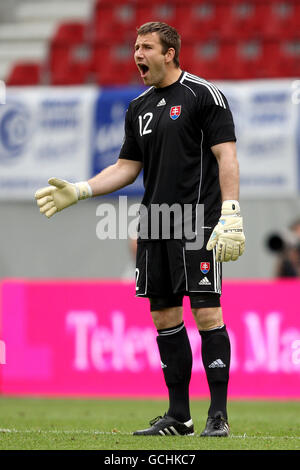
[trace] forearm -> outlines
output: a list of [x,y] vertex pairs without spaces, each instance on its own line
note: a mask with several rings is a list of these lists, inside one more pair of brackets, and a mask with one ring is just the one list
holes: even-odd
[[214,229],[207,244],[207,249],[210,250],[216,248],[216,262],[236,261],[243,253],[245,248],[245,236],[243,232],[243,220],[240,213],[239,198],[239,166],[236,155],[235,142],[227,142],[212,147],[212,150],[217,160],[219,168],[219,177],[222,199],[222,203],[221,216],[219,222]]
[[239,200],[239,164],[237,159],[235,143],[231,142],[227,142],[229,143],[219,144],[212,148],[218,162],[219,172],[219,180],[221,191],[222,201],[231,200]]
[[88,182],[92,190],[92,196],[98,196],[105,195],[116,191],[134,182],[137,176],[138,172],[133,168],[134,171],[122,164],[118,162],[106,168],[92,178],[88,180]]
[[223,158],[219,163],[219,179],[222,197],[222,201],[230,200],[234,200],[239,201],[239,165],[237,159],[229,157],[227,158]]
[[123,159],[119,159],[114,165],[108,167],[91,179],[84,181],[73,183],[53,177],[48,180],[49,186],[40,189],[34,194],[41,213],[45,214],[48,218],[53,216],[56,213],[76,203],[80,200],[93,196],[98,196],[111,193],[129,184],[133,183],[140,172],[142,168],[142,163],[138,161]]

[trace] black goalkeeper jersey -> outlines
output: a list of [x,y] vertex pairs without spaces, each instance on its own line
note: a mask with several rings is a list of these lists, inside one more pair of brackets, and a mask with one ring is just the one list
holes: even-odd
[[169,86],[162,88],[151,87],[131,102],[127,111],[125,119],[125,139],[118,158],[140,161],[143,163],[145,192],[143,198],[142,203],[150,212],[151,204],[192,204],[193,208],[198,204],[204,204],[204,226],[213,227],[217,222],[220,216],[221,204],[221,194],[219,182],[217,161],[211,150],[213,145],[230,141],[236,141],[233,118],[225,97],[215,85],[201,78],[183,71],[178,80]]

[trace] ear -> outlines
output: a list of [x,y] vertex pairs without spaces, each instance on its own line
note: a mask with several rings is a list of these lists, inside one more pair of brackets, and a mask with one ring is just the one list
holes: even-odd
[[165,55],[165,60],[166,64],[167,64],[173,61],[173,60],[175,56],[175,49],[173,48],[169,48]]

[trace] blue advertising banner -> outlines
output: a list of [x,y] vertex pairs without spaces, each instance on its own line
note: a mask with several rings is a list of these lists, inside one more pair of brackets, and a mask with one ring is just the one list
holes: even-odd
[[[124,124],[126,111],[129,105],[130,101],[140,95],[146,88],[137,87],[113,88],[103,88],[100,92],[96,101],[95,108],[95,116],[94,120],[95,132],[93,139],[92,162],[92,175],[96,174],[108,166],[113,164],[117,161],[124,137]],[[133,184],[113,194],[120,194],[136,196],[142,195],[144,191],[143,182],[143,174],[141,173]]]

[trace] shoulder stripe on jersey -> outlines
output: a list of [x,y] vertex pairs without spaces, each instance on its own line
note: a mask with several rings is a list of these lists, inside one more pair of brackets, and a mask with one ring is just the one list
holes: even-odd
[[195,79],[201,81],[199,82],[207,84],[210,86],[214,89],[220,100],[225,109],[226,107],[226,106],[221,93],[219,89],[212,83],[202,78],[192,74],[187,73],[189,74],[186,75],[190,76]]
[[200,81],[201,83],[206,84],[212,87],[219,98],[220,101],[224,108],[226,109],[226,106],[224,100],[220,91],[213,83],[209,82],[206,80],[200,77],[191,74],[187,74],[189,75],[195,79]]
[[217,87],[213,84],[205,80],[193,75],[186,73],[185,80],[204,86],[208,89],[213,97],[216,104],[226,109],[226,106],[222,96],[220,92]]
[[213,89],[206,84],[194,79],[189,77],[185,77],[185,80],[189,81],[193,83],[195,83],[199,85],[205,86],[210,92],[215,102],[215,104],[220,106],[220,102],[217,97]]
[[154,88],[152,85],[151,87],[147,89],[135,98],[131,101],[134,101],[148,93],[148,92]]
[[186,72],[185,72],[181,80],[180,79],[180,84],[188,88],[192,93],[196,98],[196,95],[194,91],[187,85],[182,82],[184,81]]
[[222,95],[219,89],[214,84],[214,83],[209,82],[203,78],[199,77],[196,75],[190,74],[192,73],[187,73],[187,76],[193,78],[194,80],[198,80],[199,82],[204,84],[204,83],[212,87],[213,91],[214,89],[219,98],[221,102],[224,106],[226,108]]

